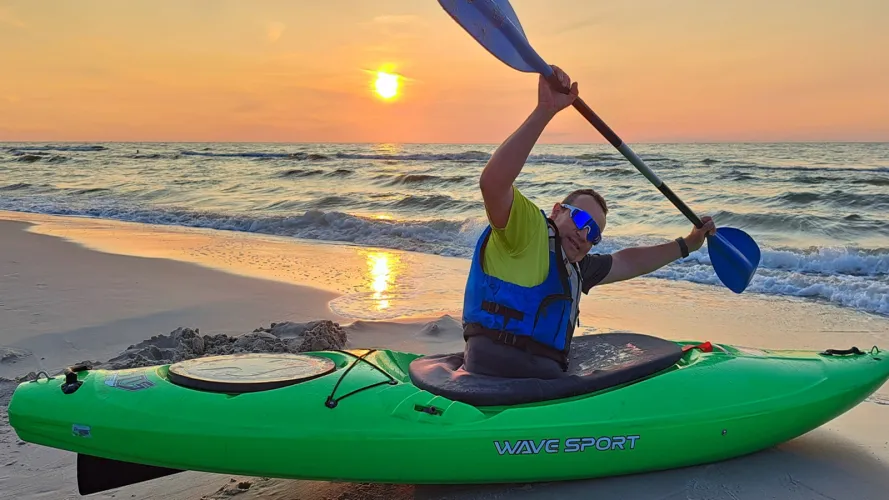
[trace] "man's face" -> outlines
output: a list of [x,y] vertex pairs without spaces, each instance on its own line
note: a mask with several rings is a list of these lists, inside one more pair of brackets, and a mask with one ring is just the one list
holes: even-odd
[[[570,210],[558,203],[554,205],[551,217],[554,221],[559,232],[563,249],[570,262],[578,262],[590,251],[593,245],[587,238],[588,228],[579,231],[571,218]],[[581,195],[573,201],[572,205],[589,213],[604,233],[606,223],[606,216],[600,205],[591,195]]]

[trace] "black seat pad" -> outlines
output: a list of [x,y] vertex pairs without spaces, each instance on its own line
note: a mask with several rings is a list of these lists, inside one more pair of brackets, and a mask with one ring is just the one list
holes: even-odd
[[526,378],[503,378],[471,373],[463,369],[463,353],[432,355],[419,358],[410,363],[409,375],[413,383],[419,388],[440,396],[477,406],[494,406],[524,404],[586,394],[633,381],[654,374],[675,364],[683,355],[681,347],[676,343],[648,335],[629,333],[611,333],[574,337],[571,348],[569,370],[563,377],[552,379]]

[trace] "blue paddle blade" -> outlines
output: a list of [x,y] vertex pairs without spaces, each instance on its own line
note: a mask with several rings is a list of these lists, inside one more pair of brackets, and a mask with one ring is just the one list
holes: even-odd
[[730,227],[719,227],[716,234],[708,237],[708,249],[712,265],[717,275],[725,286],[736,293],[742,293],[750,283],[760,262],[761,252],[755,241],[744,231]]
[[516,14],[507,0],[439,0],[440,4],[449,15],[486,49],[497,58],[514,69],[525,72],[536,72],[548,77],[552,70],[533,49],[529,44]]

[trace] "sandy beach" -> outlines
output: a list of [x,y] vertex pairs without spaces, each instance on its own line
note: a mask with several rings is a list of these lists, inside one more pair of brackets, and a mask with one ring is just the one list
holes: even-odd
[[[185,500],[577,500],[889,500],[889,92],[889,2],[785,2],[561,2],[557,9],[541,1],[135,2],[0,2],[0,47],[0,111],[0,500],[134,499]],[[491,342],[526,343],[530,352],[506,351]]]
[[[141,341],[185,327],[209,334],[243,335],[276,322],[334,321],[342,327],[349,347],[387,347],[427,354],[461,350],[462,338],[458,323],[468,260],[349,245],[338,245],[262,235],[0,211],[0,495],[0,499],[77,499],[73,454],[20,442],[7,424],[5,409],[17,378],[38,370],[53,372],[81,360],[106,361]],[[882,499],[889,490],[889,387],[884,386],[871,399],[813,432],[769,450],[725,462],[651,474],[564,483],[454,487],[334,483],[237,477],[189,472],[101,494],[94,498],[157,498],[194,500],[208,498],[305,499],[410,498],[514,498],[765,499]],[[646,278],[600,288],[583,299],[581,321],[586,333],[628,330],[676,339],[694,339],[761,347],[814,349],[889,346],[889,319],[811,301],[752,294],[736,295],[717,287]]]

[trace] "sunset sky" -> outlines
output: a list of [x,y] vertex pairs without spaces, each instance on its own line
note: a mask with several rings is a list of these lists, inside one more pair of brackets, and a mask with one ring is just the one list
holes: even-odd
[[[537,76],[512,70],[487,53],[446,14],[436,0],[229,1],[225,0],[80,0],[73,2],[0,0],[0,141],[196,141],[497,143],[505,139],[535,105]],[[826,140],[889,141],[889,0],[755,0],[720,2],[697,0],[515,0],[511,1],[533,46],[547,62],[561,66],[579,83],[581,97],[629,143],[656,142]],[[570,109],[556,118],[541,142],[605,142],[577,113]],[[401,76],[398,96],[387,101],[374,94],[376,71],[385,67]]]

